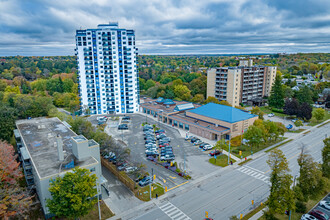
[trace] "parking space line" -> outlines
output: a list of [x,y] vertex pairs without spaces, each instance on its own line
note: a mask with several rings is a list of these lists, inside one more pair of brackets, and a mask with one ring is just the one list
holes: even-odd
[[169,179],[168,180],[170,181],[176,185],[177,185],[173,180]]
[[172,190],[187,183],[190,181],[187,181],[183,183],[175,186],[176,187],[173,187],[167,190],[168,191]]
[[177,177],[168,176],[171,177],[169,178],[176,179]]

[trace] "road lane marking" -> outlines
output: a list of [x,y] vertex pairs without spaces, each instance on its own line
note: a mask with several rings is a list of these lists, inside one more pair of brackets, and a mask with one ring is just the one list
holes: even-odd
[[168,176],[171,177],[169,178],[176,179],[177,177]]
[[184,219],[191,220],[191,218],[189,217],[178,208],[171,203],[170,202],[166,202],[168,203],[163,204],[160,206],[158,206],[167,216],[173,220],[177,220],[182,219],[182,220]]
[[189,182],[190,181],[187,181],[181,184],[177,185],[176,186],[169,189],[166,191],[169,191],[183,185]]

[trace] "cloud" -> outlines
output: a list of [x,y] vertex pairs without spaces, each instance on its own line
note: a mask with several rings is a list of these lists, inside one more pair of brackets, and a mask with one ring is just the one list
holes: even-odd
[[67,1],[37,0],[1,0],[0,5],[0,55],[74,55],[74,38],[76,29],[95,28],[99,24],[118,20],[120,27],[135,30],[139,54],[193,54],[246,53],[301,52],[328,52],[330,48],[330,1],[326,0],[206,0],[141,0],[137,1],[125,0],[71,0]]

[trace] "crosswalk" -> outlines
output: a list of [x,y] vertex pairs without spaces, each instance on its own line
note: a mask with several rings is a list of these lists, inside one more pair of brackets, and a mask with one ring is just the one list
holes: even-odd
[[237,170],[248,175],[260,180],[268,184],[268,185],[272,185],[271,184],[269,180],[269,177],[263,174],[263,172],[250,167],[244,166],[241,167],[237,169]]
[[190,218],[179,209],[171,203],[169,202],[166,203],[158,206],[163,212],[173,220],[191,220],[191,218]]

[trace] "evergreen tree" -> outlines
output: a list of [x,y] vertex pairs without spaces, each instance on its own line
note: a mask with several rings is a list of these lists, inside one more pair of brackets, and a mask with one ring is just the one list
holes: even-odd
[[280,75],[276,75],[275,81],[272,87],[271,93],[269,98],[268,101],[269,106],[277,108],[283,108],[284,104],[284,92],[282,83]]

